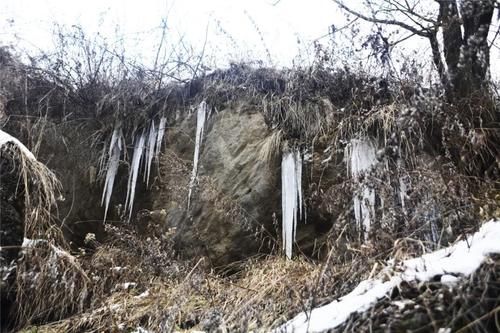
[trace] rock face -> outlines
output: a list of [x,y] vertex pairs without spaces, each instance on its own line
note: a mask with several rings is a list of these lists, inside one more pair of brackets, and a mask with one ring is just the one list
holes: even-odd
[[[152,168],[149,188],[142,181],[142,166],[137,185],[134,206],[131,222],[147,237],[149,232],[167,232],[173,236],[180,254],[186,257],[201,255],[208,257],[213,265],[224,265],[246,258],[277,244],[281,228],[281,188],[280,161],[268,162],[265,157],[268,149],[280,149],[280,147],[269,148],[269,138],[272,133],[265,121],[262,111],[250,101],[241,100],[227,104],[222,110],[212,110],[206,122],[199,158],[198,173],[192,192],[190,204],[188,209],[188,192],[193,164],[196,124],[196,112],[180,112],[165,115],[169,118],[158,164]],[[67,238],[75,248],[85,246],[84,240],[87,233],[94,233],[100,242],[106,237],[103,226],[104,209],[101,205],[104,172],[99,172],[103,149],[106,151],[110,126],[94,119],[83,119],[78,122],[49,122],[37,155],[38,159],[54,171],[63,186],[62,195],[65,199],[58,202],[59,221]],[[297,243],[303,253],[312,253],[317,244],[316,236],[325,234],[331,224],[323,222],[333,220],[311,201],[308,204],[308,223],[299,222],[297,230]],[[110,202],[107,221],[113,223],[121,221],[127,191],[128,163],[121,161]],[[304,197],[308,198],[311,192],[308,186],[315,182],[323,184],[330,178],[326,170],[315,168],[309,163],[304,165],[305,170],[303,183]],[[26,140],[26,132],[13,125],[11,131]],[[128,159],[132,156],[133,138],[127,136]],[[149,124],[150,120],[144,117],[146,124],[136,123],[136,131]]]
[[154,211],[166,211],[164,221],[169,228],[176,228],[176,239],[185,256],[189,256],[197,254],[208,255],[214,265],[226,264],[243,258],[255,253],[262,245],[263,239],[270,234],[273,222],[273,213],[280,213],[279,169],[270,167],[267,162],[260,157],[264,140],[269,132],[261,113],[242,103],[218,112],[213,112],[208,121],[201,149],[198,178],[192,196],[190,208],[187,209],[187,192],[193,156],[195,120],[194,114],[168,132],[165,152],[162,156],[160,163],[161,167],[155,188],[151,194]]

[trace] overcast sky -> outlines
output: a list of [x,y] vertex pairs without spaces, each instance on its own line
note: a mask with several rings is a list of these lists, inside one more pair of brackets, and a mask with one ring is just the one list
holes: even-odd
[[[67,26],[79,25],[88,33],[97,33],[111,41],[124,37],[127,56],[139,58],[142,63],[148,65],[152,63],[161,34],[160,26],[166,18],[168,29],[166,40],[172,45],[178,45],[181,39],[188,45],[194,47],[194,53],[201,52],[207,39],[205,50],[212,60],[212,65],[223,66],[229,61],[263,60],[266,65],[291,66],[298,63],[306,66],[312,58],[312,42],[318,38],[323,42],[329,41],[327,35],[332,24],[338,27],[345,24],[345,17],[331,0],[84,0],[0,0],[0,44],[12,44],[20,48],[37,48],[50,51],[54,38],[54,23]],[[417,38],[411,38],[404,45],[409,50],[419,50],[419,54],[411,55],[417,60],[430,59],[428,42]],[[492,73],[494,77],[499,78],[499,48],[492,48]],[[349,5],[360,5],[359,1],[353,1]],[[429,1],[429,5],[435,5],[434,1]]]
[[344,19],[331,0],[236,0],[88,0],[84,1],[70,0],[1,0],[0,21],[4,43],[8,42],[23,46],[30,45],[43,49],[50,48],[52,41],[53,23],[82,26],[87,32],[98,32],[112,40],[118,34],[126,37],[129,52],[139,54],[146,58],[151,56],[159,38],[159,28],[163,18],[167,19],[170,41],[177,40],[181,37],[196,48],[201,48],[207,36],[209,49],[218,56],[229,57],[239,60],[247,58],[269,60],[274,64],[289,66],[299,52],[306,53],[312,41],[328,33],[329,26]]

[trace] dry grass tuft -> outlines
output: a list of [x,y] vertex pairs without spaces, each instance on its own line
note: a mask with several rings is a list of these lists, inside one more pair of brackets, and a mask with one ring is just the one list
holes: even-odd
[[278,161],[281,155],[281,147],[283,139],[283,134],[282,130],[274,130],[270,135],[265,138],[260,152],[259,153],[259,159],[266,161],[269,165],[273,165],[277,161]]
[[11,159],[19,170],[19,181],[20,185],[19,189],[24,197],[25,205],[24,234],[26,238],[35,239],[42,238],[47,239],[51,239],[58,242],[64,242],[60,229],[54,224],[53,211],[56,206],[56,201],[60,194],[61,186],[54,173],[44,165],[15,144],[5,144],[0,149],[0,153],[3,158]]
[[33,323],[62,319],[75,312],[84,310],[89,292],[90,280],[75,256],[47,241],[40,240],[26,240],[23,246],[22,256],[18,261],[16,281],[16,308],[17,322],[20,327]]

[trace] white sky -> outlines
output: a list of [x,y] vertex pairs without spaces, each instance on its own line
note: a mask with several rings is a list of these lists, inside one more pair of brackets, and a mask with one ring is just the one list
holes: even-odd
[[[272,64],[289,66],[298,52],[298,46],[303,49],[314,39],[326,34],[330,25],[343,17],[331,0],[282,0],[273,6],[274,0],[88,0],[84,1],[72,0],[0,0],[0,27],[4,33],[0,35],[2,43],[15,42],[23,47],[28,44],[44,50],[51,46],[53,22],[69,26],[80,25],[88,32],[99,32],[104,36],[114,39],[117,26],[128,42],[127,50],[137,53],[146,58],[151,56],[159,39],[159,26],[166,17],[169,30],[168,40],[178,40],[181,36],[196,48],[201,49],[208,29],[209,48],[219,56],[233,58],[239,60],[247,58],[268,60],[266,48],[270,51]],[[14,31],[21,42],[12,39]],[[298,37],[302,43],[297,43]]]
[[[230,60],[263,60],[266,65],[291,66],[295,60],[303,65],[312,59],[312,41],[327,34],[332,23],[338,27],[345,24],[345,19],[332,0],[112,0],[0,0],[0,44],[12,44],[21,48],[32,47],[49,51],[53,43],[53,34],[54,22],[65,26],[80,25],[88,34],[97,33],[111,41],[123,36],[125,43],[125,47],[129,57],[138,57],[145,65],[152,64],[161,33],[160,27],[162,20],[166,18],[168,27],[167,42],[177,46],[180,39],[193,47],[196,54],[202,51],[206,36],[208,41],[205,52],[211,57],[213,65],[223,66]],[[427,42],[411,37],[404,46],[409,50],[424,50],[413,58],[430,59]],[[492,51],[492,75],[499,78],[499,50],[495,48]],[[352,0],[348,4],[359,5],[361,0]]]

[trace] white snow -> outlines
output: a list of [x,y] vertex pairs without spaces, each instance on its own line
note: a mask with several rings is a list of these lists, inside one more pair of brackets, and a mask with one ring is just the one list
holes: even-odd
[[11,143],[18,147],[19,149],[27,158],[32,160],[36,160],[35,156],[32,153],[29,149],[16,138],[5,132],[1,130],[0,131],[0,148],[7,144],[7,143]]
[[128,182],[127,193],[125,207],[125,211],[129,211],[129,220],[130,220],[132,213],[133,206],[135,194],[135,190],[141,161],[144,149],[145,141],[145,135],[144,130],[142,133],[136,140],[132,161],[130,165],[129,177]]
[[139,326],[133,331],[131,332],[134,333],[149,333],[151,332]]
[[106,175],[101,204],[105,204],[104,222],[106,219],[113,188],[114,183],[118,169],[121,152],[123,148],[122,143],[123,139],[123,135],[122,130],[115,126],[110,143],[108,155],[108,159]]
[[[340,326],[352,313],[367,311],[378,299],[388,296],[393,288],[397,287],[401,281],[414,282],[422,282],[431,280],[436,276],[441,276],[442,282],[447,283],[457,281],[452,278],[458,275],[467,276],[477,270],[489,254],[500,253],[500,220],[491,220],[483,225],[477,233],[447,248],[412,259],[404,261],[400,266],[388,268],[379,274],[381,278],[362,281],[352,292],[341,298],[321,307],[313,309],[307,313],[301,313],[280,327],[273,332],[291,332],[295,333],[306,332],[320,332]],[[381,280],[385,276],[390,279]]]
[[126,270],[126,267],[116,266],[114,267],[112,267],[109,269],[115,272],[119,272],[118,273],[124,270]]
[[133,282],[124,282],[126,283],[121,284],[122,289],[127,290],[130,288],[135,288],[137,285],[137,283]]
[[24,239],[23,237],[23,242],[21,246],[24,248],[31,248],[36,246],[41,243],[45,243],[48,241],[41,239],[30,239],[25,237]]
[[459,280],[459,278],[453,275],[445,274],[446,275],[442,275],[440,281],[444,284],[453,284]]
[[[362,174],[370,170],[377,162],[375,145],[371,139],[365,138],[363,139],[355,139],[351,140],[348,150],[349,167],[351,175],[354,181],[358,182]],[[363,230],[365,238],[366,239],[372,223],[371,219],[374,215],[375,211],[375,190],[364,184],[363,184],[359,190],[355,192],[353,197],[355,218],[357,223]]]
[[291,151],[283,154],[281,167],[282,179],[282,232],[283,246],[286,256],[290,259],[292,256],[292,249],[296,234],[297,219],[301,218],[302,214],[302,188],[301,184],[302,174],[302,159],[300,154],[297,150],[296,152]]
[[150,293],[149,294],[149,290],[147,290],[142,293],[136,296],[134,296],[134,298],[139,299],[143,298],[148,297]]
[[197,122],[195,144],[195,148],[193,160],[193,166],[191,178],[189,185],[188,200],[188,208],[189,210],[192,191],[194,186],[197,178],[199,157],[201,145],[202,143],[205,123],[207,115],[207,110],[208,110],[206,102],[202,101],[198,107],[197,112]]

